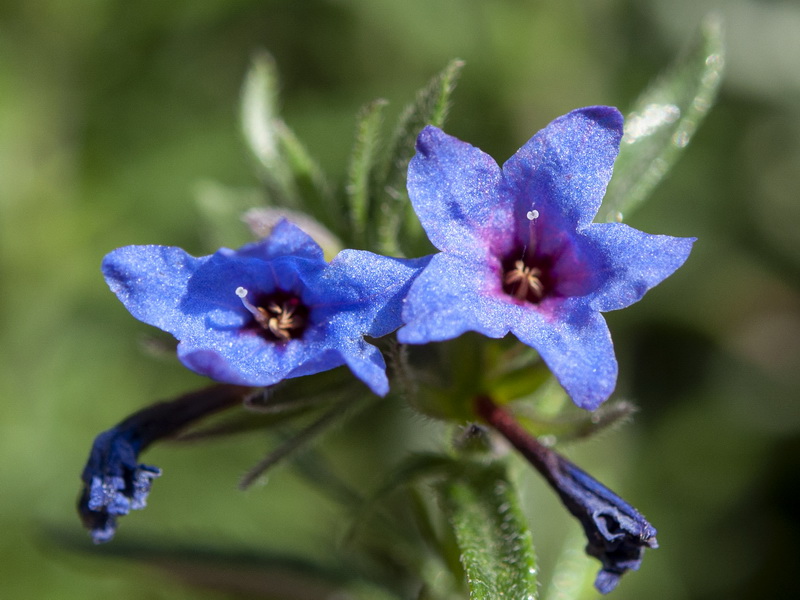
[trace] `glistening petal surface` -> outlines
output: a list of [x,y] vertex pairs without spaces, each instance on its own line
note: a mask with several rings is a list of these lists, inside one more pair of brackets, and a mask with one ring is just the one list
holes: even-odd
[[449,253],[439,253],[434,256],[412,285],[403,310],[403,320],[407,323],[398,332],[398,340],[402,343],[418,344],[455,338],[467,331],[476,331],[488,337],[497,338],[503,337],[509,330],[509,322],[515,316],[505,311],[502,302],[492,295],[497,293],[498,284],[492,284],[493,279],[499,280],[499,265],[490,265],[485,262],[469,260]]
[[492,241],[491,231],[502,229],[512,223],[513,203],[503,202],[500,196],[501,173],[496,161],[478,149],[447,134],[435,127],[429,125],[420,134],[417,141],[417,153],[410,162],[408,172],[408,191],[415,211],[431,242],[441,251],[463,252],[475,247],[483,247]]
[[590,300],[593,307],[603,312],[624,308],[640,300],[646,292],[676,271],[687,259],[696,238],[681,238],[663,235],[651,235],[619,223],[602,223],[589,226],[581,232],[594,245],[597,253],[605,257],[606,264],[602,285]]
[[622,117],[615,108],[596,106],[576,110],[558,118],[538,133],[504,164],[498,181],[493,161],[479,150],[429,126],[422,132],[409,171],[409,195],[431,241],[441,250],[412,284],[402,313],[406,324],[397,332],[399,341],[417,344],[450,339],[472,330],[496,339],[511,331],[521,342],[535,348],[578,407],[594,410],[614,391],[618,369],[610,334],[601,312],[628,306],[685,262],[694,240],[645,234],[622,224],[592,224],[609,182],[622,134]]
[[520,320],[512,329],[512,333],[522,342],[536,349],[564,389],[579,407],[592,411],[611,395],[616,385],[618,367],[609,330],[602,315],[579,302],[565,300],[559,308],[557,318],[549,320],[538,318],[536,311],[529,311],[529,318]]
[[[343,251],[329,266],[315,242],[295,226],[285,221],[278,224],[268,238],[237,250],[223,249],[209,257],[193,258],[177,247],[137,246],[115,250],[104,259],[103,270],[109,285],[135,317],[173,334],[179,340],[178,356],[187,367],[222,382],[258,386],[271,385],[285,378],[303,376],[345,365],[376,393],[383,395],[389,390],[383,358],[377,348],[366,343],[362,336],[382,336],[400,327],[402,297],[428,258],[405,260],[388,258],[361,251]],[[267,313],[260,325],[253,312],[273,302],[278,311],[288,294],[305,312],[295,318],[302,322],[293,338],[279,339],[267,330],[266,319],[277,313]],[[243,287],[242,298],[236,290]]]
[[544,215],[556,214],[563,218],[563,227],[581,227],[589,224],[598,211],[612,174],[614,160],[617,156],[623,128],[623,118],[616,108],[603,106],[578,109],[556,119],[536,134],[503,165],[504,179],[516,201],[515,219],[517,223],[526,223],[525,214],[534,207]]

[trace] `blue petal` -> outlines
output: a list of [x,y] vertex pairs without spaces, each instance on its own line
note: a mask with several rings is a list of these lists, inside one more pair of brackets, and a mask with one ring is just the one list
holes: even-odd
[[358,340],[348,345],[342,353],[347,365],[356,376],[361,380],[376,394],[384,397],[389,391],[389,382],[385,372],[386,366],[383,356],[377,348],[362,340]]
[[319,261],[324,261],[322,249],[311,237],[293,223],[285,219],[281,219],[274,227],[267,237],[254,243],[248,244],[238,249],[235,253],[242,258],[246,256],[267,260],[283,256],[291,256]]
[[599,311],[609,311],[626,307],[638,301],[646,292],[669,276],[685,262],[696,238],[681,238],[662,235],[653,235],[642,232],[620,223],[591,224],[581,232],[595,248],[594,253],[602,256],[605,264],[603,272],[598,274],[603,282],[591,301],[591,305]]
[[175,328],[175,320],[179,313],[179,305],[186,291],[189,280],[194,274],[210,257],[194,258],[178,247],[152,246],[130,246],[117,249],[108,254],[102,262],[102,271],[110,288],[135,318],[172,333]]
[[482,257],[463,257],[441,252],[434,256],[412,285],[403,310],[403,319],[407,324],[398,331],[398,340],[402,343],[418,344],[455,338],[467,331],[476,331],[491,338],[501,338],[509,331],[510,325],[523,311],[522,307],[516,305],[504,296],[500,296],[501,265],[488,253]]
[[[403,302],[413,281],[430,260],[430,256],[414,259],[398,259],[374,254],[366,251],[344,250],[338,254],[323,273],[319,282],[309,286],[309,302],[316,306],[324,306],[348,320],[348,324],[342,322],[341,326],[374,337],[381,337],[395,330],[402,324],[401,313]],[[346,312],[347,305],[352,305]]]
[[326,266],[325,262],[285,256],[279,257],[268,261],[249,257],[240,257],[238,253],[228,255],[220,251],[199,267],[188,282],[184,295],[179,305],[179,314],[175,316],[181,322],[173,322],[168,330],[180,339],[198,339],[212,331],[235,332],[252,319],[236,293],[237,287],[243,287],[256,296],[268,294],[278,289],[296,294],[306,301],[304,293],[308,281]]
[[609,330],[602,315],[584,305],[580,299],[564,299],[559,304],[553,316],[549,317],[536,310],[527,311],[527,318],[522,319],[512,327],[512,332],[524,343],[535,348],[576,405],[587,410],[594,410],[612,394],[616,384],[618,367]]
[[266,340],[256,331],[228,332],[211,329],[200,339],[182,340],[178,347],[178,357],[188,368],[219,381],[241,385],[264,386],[275,384],[285,378],[324,371],[344,364],[343,360],[334,353],[327,353],[328,348],[335,343],[328,329],[312,323],[305,332],[303,338],[290,340],[283,343],[273,343]]
[[602,315],[586,306],[585,298],[562,298],[548,299],[536,306],[517,303],[501,291],[499,267],[486,259],[477,262],[442,253],[435,256],[411,287],[402,316],[407,323],[397,332],[400,343],[418,344],[455,338],[467,331],[475,331],[490,338],[503,338],[509,331],[524,343],[536,349],[575,403],[582,408],[594,410],[613,393],[617,375],[617,364],[608,328]]
[[[644,234],[621,224],[591,224],[610,180],[622,133],[622,117],[615,108],[598,106],[579,109],[553,121],[504,164],[499,182],[493,161],[479,150],[428,126],[418,138],[417,153],[409,168],[409,195],[430,239],[443,253],[435,256],[412,285],[402,315],[407,324],[397,332],[400,342],[419,344],[453,338],[471,330],[497,339],[509,332],[536,349],[578,406],[592,410],[611,395],[616,382],[617,365],[608,328],[599,311],[619,309],[640,299],[644,293],[674,271],[686,260],[693,240]],[[547,266],[548,294],[538,303],[521,302],[502,292],[502,262],[509,260],[511,251],[529,254]]]
[[416,146],[417,152],[410,162],[408,172],[408,192],[415,211],[431,242],[439,249],[458,253],[476,247],[486,247],[492,244],[501,244],[493,250],[497,253],[506,252],[507,237],[494,233],[506,231],[513,223],[513,203],[511,199],[505,199],[500,190],[501,172],[494,159],[476,148],[451,136],[432,126],[427,126],[419,135]]
[[623,118],[616,108],[598,106],[578,109],[556,119],[532,138],[503,165],[504,179],[516,200],[515,223],[525,224],[527,212],[535,208],[543,218],[558,219],[563,227],[578,228],[589,224],[597,213],[612,173],[613,163],[617,155],[622,134]]
[[[111,252],[104,261],[103,270],[110,285],[133,315],[172,334],[179,340],[178,357],[188,368],[222,382],[254,386],[272,385],[282,379],[320,372],[346,364],[376,393],[385,394],[388,390],[384,363],[379,351],[363,342],[363,335],[382,336],[400,327],[402,299],[414,278],[429,258],[406,260],[388,258],[361,251],[344,251],[329,265],[323,260],[321,250],[307,235],[287,221],[280,222],[268,238],[235,251],[224,249],[209,257],[195,259],[178,248],[155,246],[128,247]],[[301,338],[278,343],[268,341],[252,323],[252,317],[235,292],[241,286],[257,297],[279,290],[296,294],[309,310],[308,322]]]

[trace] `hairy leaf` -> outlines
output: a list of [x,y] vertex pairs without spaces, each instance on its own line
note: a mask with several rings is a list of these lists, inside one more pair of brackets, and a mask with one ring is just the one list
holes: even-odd
[[242,87],[240,113],[241,126],[246,141],[251,152],[258,162],[272,203],[292,207],[298,207],[297,193],[292,180],[292,173],[282,153],[278,130],[278,75],[274,60],[269,53],[262,51],[255,55]]
[[404,225],[413,224],[413,229],[405,233],[411,235],[411,243],[417,237],[424,236],[409,202],[405,184],[408,165],[415,152],[415,142],[420,131],[427,125],[441,127],[444,123],[449,108],[451,96],[464,63],[459,60],[453,60],[418,93],[414,102],[407,107],[401,116],[390,145],[383,174],[379,181],[378,191],[382,200],[378,209],[372,216],[377,222],[377,228],[379,248],[383,253],[396,255],[401,253],[399,239],[408,239],[408,235],[400,235]]
[[697,38],[687,54],[678,60],[648,87],[635,103],[633,109],[626,117],[625,130],[615,168],[597,221],[611,221],[620,220],[644,201],[686,148],[697,128],[713,104],[721,80],[724,61],[721,23],[715,18],[708,18],[704,23]]
[[519,507],[514,489],[502,467],[496,464],[488,466],[473,464],[460,475],[446,481],[439,486],[440,499],[452,525],[461,551],[461,560],[466,572],[471,600],[495,600],[501,598],[520,600],[534,600],[537,593],[535,559],[531,536]]
[[373,199],[373,192],[371,185],[374,179],[374,172],[380,141],[380,133],[383,120],[383,110],[387,104],[387,100],[379,99],[368,104],[362,108],[357,118],[356,137],[348,168],[346,193],[349,204],[350,219],[353,230],[352,238],[362,246],[365,242],[364,237],[367,231],[370,211],[370,204]]

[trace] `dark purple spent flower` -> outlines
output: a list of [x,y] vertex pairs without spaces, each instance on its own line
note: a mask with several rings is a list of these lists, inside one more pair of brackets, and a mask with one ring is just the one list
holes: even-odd
[[128,514],[132,510],[144,509],[154,479],[161,475],[161,470],[156,467],[138,463],[139,454],[154,442],[172,436],[186,427],[210,415],[240,404],[245,397],[252,392],[252,388],[229,385],[212,385],[168,401],[154,403],[134,413],[112,428],[96,436],[81,476],[83,486],[77,507],[80,518],[96,543],[109,542],[115,535],[118,517]]
[[137,463],[141,445],[139,433],[135,428],[119,428],[115,427],[100,434],[95,438],[89,458],[81,476],[84,486],[78,505],[79,513],[84,524],[90,531],[94,543],[103,543],[111,540],[115,534],[117,517],[128,514],[132,510],[140,510],[146,507],[146,499],[154,479],[161,475],[161,470],[155,467]]
[[600,560],[603,566],[596,578],[595,587],[602,593],[606,594],[615,588],[623,574],[629,570],[638,570],[641,564],[645,548],[657,548],[656,529],[634,508],[606,487],[557,453],[553,452],[552,484],[568,509],[581,523],[588,540],[586,552]]
[[601,560],[602,566],[595,581],[595,587],[605,595],[615,588],[623,574],[629,570],[639,570],[645,548],[657,548],[656,529],[634,508],[605,486],[553,450],[542,445],[516,422],[510,413],[498,406],[488,397],[482,396],[475,400],[475,410],[483,419],[500,433],[541,473],[556,492],[565,506],[581,523],[587,538],[586,553]]

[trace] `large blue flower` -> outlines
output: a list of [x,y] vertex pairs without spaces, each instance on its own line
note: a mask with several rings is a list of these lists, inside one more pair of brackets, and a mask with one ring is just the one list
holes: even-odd
[[393,259],[363,251],[345,250],[328,264],[319,246],[296,226],[285,220],[277,225],[269,237],[236,250],[222,249],[210,256],[196,258],[173,246],[131,246],[117,249],[106,256],[101,267],[109,285],[134,317],[174,335],[179,340],[178,357],[188,368],[221,382],[253,386],[268,386],[286,378],[313,374],[346,364],[375,394],[384,395],[389,391],[384,359],[379,350],[365,341],[363,336],[380,337],[400,327],[401,302],[412,280],[430,258],[410,260]]
[[645,292],[675,271],[687,258],[694,239],[647,234],[620,223],[592,223],[609,181],[622,134],[622,117],[614,107],[587,107],[558,118],[528,141],[501,169],[492,158],[476,148],[429,126],[418,136],[417,153],[409,165],[408,188],[413,206],[432,243],[440,250],[412,285],[403,311],[404,327],[397,333],[400,342],[418,344],[454,338],[469,330],[497,339],[511,332],[522,342],[535,348],[576,404],[591,411],[608,398],[616,385],[617,365],[608,328],[600,312],[623,308],[639,300]]

